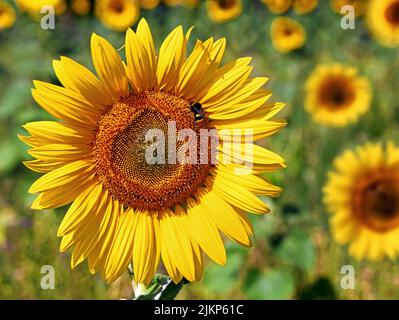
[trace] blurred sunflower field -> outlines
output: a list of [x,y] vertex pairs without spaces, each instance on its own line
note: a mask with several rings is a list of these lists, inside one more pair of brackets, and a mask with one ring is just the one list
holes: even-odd
[[[29,148],[17,136],[27,134],[22,125],[34,121],[55,120],[32,99],[33,79],[59,84],[52,66],[53,59],[65,56],[91,67],[90,36],[95,33],[105,38],[117,49],[124,47],[127,27],[136,28],[140,18],[144,17],[150,26],[157,48],[165,37],[179,24],[186,30],[194,26],[188,46],[192,50],[196,40],[227,38],[224,63],[242,57],[252,57],[253,75],[269,77],[267,87],[273,94],[271,100],[287,104],[278,116],[287,120],[288,125],[276,135],[260,140],[260,144],[273,150],[284,158],[288,168],[277,172],[265,174],[265,178],[284,189],[279,197],[262,199],[271,208],[271,213],[264,215],[248,215],[254,229],[253,247],[244,248],[226,239],[227,262],[224,267],[207,260],[203,278],[199,281],[185,285],[176,299],[399,299],[399,266],[396,258],[399,251],[399,106],[398,98],[399,72],[399,0],[188,0],[34,0],[0,1],[0,299],[118,299],[132,297],[132,288],[128,271],[109,285],[98,275],[90,275],[85,261],[71,270],[71,252],[59,253],[60,240],[57,236],[57,230],[66,211],[65,207],[38,211],[30,209],[35,196],[27,192],[39,175],[24,166],[23,162],[32,159],[27,152]],[[53,265],[55,272],[55,290],[42,290],[42,266]],[[51,6],[55,13],[55,29],[43,29],[43,6]],[[354,286],[348,288],[341,284],[346,273],[341,271],[344,266],[350,266],[354,272]],[[350,18],[354,18],[352,27],[345,27]]]

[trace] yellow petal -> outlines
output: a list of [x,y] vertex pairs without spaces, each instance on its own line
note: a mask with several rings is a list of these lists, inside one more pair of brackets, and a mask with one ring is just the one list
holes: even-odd
[[157,70],[157,77],[159,89],[169,90],[173,88],[177,78],[178,73],[185,60],[186,50],[186,43],[187,41],[183,33],[183,30],[181,26],[179,26],[172,31],[166,38],[162,44],[159,52]]
[[85,161],[80,160],[68,164],[64,166],[46,174],[41,177],[35,182],[33,184],[29,190],[30,193],[37,193],[49,190],[56,188],[61,188],[65,189],[71,186],[77,186],[83,181],[88,180],[93,173],[92,171],[93,165],[92,163]]
[[41,146],[35,147],[33,149],[29,149],[28,152],[31,156],[43,161],[56,162],[63,162],[65,163],[89,158],[92,151],[91,147],[83,145],[57,144],[46,144]]
[[126,59],[127,63],[126,72],[135,90],[140,92],[153,89],[155,82],[154,64],[153,57],[149,56],[147,51],[145,47],[136,33],[130,29],[128,29],[126,35]]
[[61,57],[61,60],[53,60],[53,66],[57,76],[62,84],[67,88],[80,93],[82,95],[92,104],[99,107],[112,104],[112,97],[107,95],[107,90],[95,75],[85,67],[74,61],[66,57]]
[[[176,267],[187,280],[191,281],[195,281],[196,277],[196,272],[195,268],[193,251],[190,238],[186,231],[185,222],[185,216],[171,212],[170,210],[165,210],[161,215],[159,222],[161,235],[161,246],[162,256],[166,255],[169,257],[170,263]],[[171,274],[175,273],[172,269]]]
[[[120,276],[122,272],[124,272],[132,259],[133,253],[134,236],[137,228],[139,215],[129,208],[118,220],[118,224],[113,242],[108,256],[105,263],[105,277],[107,281],[111,282]],[[145,254],[150,254],[150,252],[146,252]]]
[[270,211],[266,204],[250,191],[238,184],[233,184],[229,181],[224,179],[217,174],[212,184],[209,179],[206,183],[209,190],[215,190],[219,195],[222,198],[227,202],[234,206],[247,212],[263,214]]
[[201,203],[192,199],[188,199],[187,204],[188,208],[187,217],[187,226],[190,233],[195,240],[204,252],[213,260],[219,264],[224,265],[226,262],[226,254],[224,246],[220,236],[220,234],[213,221],[209,219],[205,213]]
[[92,213],[93,215],[100,201],[101,201],[102,191],[102,184],[96,184],[79,195],[68,210],[61,223],[58,230],[57,235],[59,236],[63,236],[77,229],[82,224],[84,224],[84,221],[89,218]]
[[212,192],[205,191],[201,196],[201,203],[204,207],[203,213],[206,215],[209,220],[214,221],[217,228],[230,238],[245,246],[250,246],[251,242],[249,237],[243,224],[242,224],[238,214],[232,207],[215,193],[211,191]]
[[94,137],[93,131],[81,126],[63,123],[52,121],[37,121],[35,122],[31,122],[24,125],[23,124],[23,128],[27,130],[32,136],[42,144],[65,143],[65,142],[79,144],[90,144]]
[[93,34],[91,38],[91,45],[93,64],[95,68],[103,87],[107,88],[107,95],[111,96],[115,100],[119,99],[122,96],[126,96],[128,93],[128,84],[121,58],[118,53],[108,41],[101,37],[95,34]]
[[38,81],[34,81],[35,89],[32,90],[32,95],[36,102],[45,110],[56,118],[70,122],[81,123],[87,125],[95,125],[99,114],[98,110],[84,97],[81,94],[68,89],[47,83]]
[[155,273],[158,265],[160,253],[159,236],[160,235],[159,228],[159,224],[157,218],[152,216],[152,214],[145,212],[137,212],[138,217],[137,222],[136,232],[134,236],[133,251],[133,264],[134,276],[136,283],[142,283],[145,285],[149,284]]

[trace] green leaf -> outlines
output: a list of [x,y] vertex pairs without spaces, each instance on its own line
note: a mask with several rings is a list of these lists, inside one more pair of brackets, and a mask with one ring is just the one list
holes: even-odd
[[270,269],[264,273],[259,272],[258,270],[254,269],[248,274],[246,279],[244,285],[243,291],[247,298],[257,300],[275,300],[290,299],[294,293],[295,289],[295,278],[289,270],[278,270]]
[[154,277],[151,283],[144,293],[136,298],[136,300],[172,300],[175,298],[182,288],[182,286],[188,282],[184,279],[176,284],[167,276],[158,274],[154,276]]
[[177,295],[183,287],[183,285],[187,283],[185,280],[180,281],[178,284],[175,284],[171,279],[168,284],[165,286],[164,287],[159,298],[159,300],[173,300]]
[[295,232],[288,233],[283,242],[277,247],[276,252],[276,256],[279,260],[288,264],[296,267],[306,272],[310,272],[314,268],[316,254],[314,245],[312,239],[306,234],[302,232],[294,231]]

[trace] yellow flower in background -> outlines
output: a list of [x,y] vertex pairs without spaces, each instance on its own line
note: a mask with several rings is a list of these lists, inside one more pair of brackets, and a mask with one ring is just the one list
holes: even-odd
[[91,6],[91,1],[89,0],[72,0],[71,5],[72,10],[77,14],[80,15],[86,15],[90,12]]
[[139,3],[140,7],[146,10],[151,10],[156,8],[160,4],[160,0],[139,0]]
[[271,28],[271,33],[272,43],[275,49],[282,53],[286,53],[299,48],[303,47],[306,40],[306,32],[302,25],[294,20],[286,17],[279,18],[275,18],[272,23]]
[[291,7],[292,3],[292,0],[262,0],[262,1],[268,8],[272,13],[279,14],[287,12]]
[[368,144],[358,147],[355,152],[348,150],[335,160],[335,171],[329,173],[329,178],[324,190],[324,201],[328,209],[332,214],[330,221],[332,232],[335,239],[339,244],[349,244],[349,253],[357,259],[379,260],[386,256],[394,260],[398,255],[399,249],[399,148],[390,142],[385,149],[379,144]]
[[238,17],[241,13],[243,9],[241,0],[207,0],[206,4],[207,6],[208,15],[213,22],[220,23],[227,22],[232,20]]
[[296,13],[301,14],[306,14],[312,12],[316,8],[318,4],[318,0],[261,0],[268,8],[272,13],[276,14],[280,14],[284,13],[293,8]]
[[60,14],[64,13],[66,9],[66,4],[65,0],[15,0],[19,8],[23,11],[25,11],[33,15],[40,14],[42,7],[46,6],[50,6],[54,8],[55,9],[55,13],[59,15]]
[[333,126],[343,126],[358,120],[358,118],[369,110],[372,97],[371,87],[367,78],[359,76],[357,68],[336,64],[330,65],[319,65],[309,78],[306,84],[306,88],[305,109],[312,115],[314,120],[317,122]]
[[346,5],[352,5],[355,11],[355,16],[357,17],[361,16],[366,12],[369,0],[331,0],[331,6],[335,12],[340,13],[341,13],[341,8]]
[[369,7],[367,13],[367,18],[368,26],[371,32],[376,39],[382,44],[386,46],[393,47],[399,46],[399,0],[370,0]]
[[163,0],[164,3],[169,6],[176,6],[182,4],[182,2],[185,0]]
[[108,28],[118,31],[124,31],[138,20],[140,11],[137,1],[127,0],[96,0],[95,12],[100,21]]
[[190,8],[194,8],[198,6],[200,2],[200,0],[184,0],[183,3],[184,6]]
[[[221,66],[226,44],[225,39],[197,41],[193,51],[186,56],[191,29],[185,34],[180,25],[167,36],[157,54],[149,26],[143,18],[135,32],[129,29],[126,34],[126,65],[121,59],[117,51],[104,39],[94,34],[91,41],[92,57],[97,76],[73,60],[63,57],[53,63],[56,74],[63,87],[35,80],[32,95],[39,105],[60,121],[41,121],[28,123],[24,127],[31,135],[19,138],[32,147],[28,153],[37,159],[25,162],[28,168],[44,174],[30,187],[30,192],[38,195],[32,205],[33,209],[41,210],[59,207],[72,203],[59,228],[58,235],[63,237],[60,250],[64,251],[74,245],[71,262],[72,268],[87,258],[91,274],[100,271],[107,281],[114,281],[132,263],[136,283],[148,284],[154,275],[160,260],[175,283],[184,277],[190,281],[201,279],[205,262],[203,253],[219,264],[226,264],[226,253],[220,232],[244,246],[251,246],[252,229],[245,212],[266,213],[270,210],[257,195],[277,196],[281,189],[262,179],[261,174],[285,168],[284,160],[278,155],[244,139],[223,140],[227,130],[235,130],[235,136],[252,128],[254,141],[273,135],[285,126],[285,121],[270,119],[285,106],[280,103],[268,103],[271,92],[263,88],[268,79],[263,77],[251,78],[251,58],[242,58]],[[216,129],[216,134],[222,137],[219,147],[227,145],[233,152],[233,159],[241,162],[197,163],[149,164],[146,157],[147,141],[145,137],[149,129],[157,128],[166,134],[172,120],[177,130],[190,129],[198,134],[202,129]],[[198,120],[192,107],[200,105],[202,119]],[[253,164],[249,171],[242,170],[244,160]],[[252,154],[251,158],[241,152],[249,147]]]
[[307,14],[315,10],[318,5],[318,0],[294,0],[293,4],[293,8],[295,12],[302,15]]
[[13,7],[7,3],[3,1],[0,1],[0,31],[6,29],[11,28],[14,24],[16,19],[16,15],[15,11]]

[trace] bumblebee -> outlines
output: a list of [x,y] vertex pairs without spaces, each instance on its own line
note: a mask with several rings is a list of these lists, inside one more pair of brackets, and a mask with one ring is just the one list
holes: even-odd
[[203,109],[201,104],[197,102],[195,102],[190,104],[190,110],[194,113],[195,117],[195,121],[199,122],[203,120],[205,117],[205,113]]

